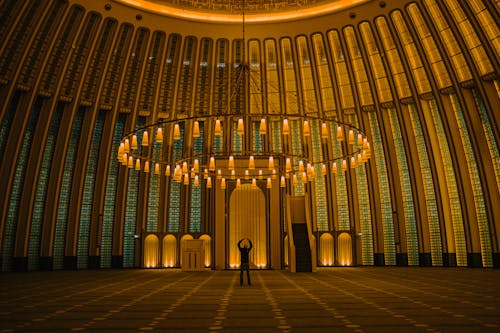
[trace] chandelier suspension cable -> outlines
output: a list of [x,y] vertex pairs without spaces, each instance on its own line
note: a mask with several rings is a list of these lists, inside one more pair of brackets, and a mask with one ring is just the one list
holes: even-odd
[[[279,187],[292,191],[295,186],[314,181],[318,172],[326,177],[329,169],[333,177],[337,173],[366,163],[371,154],[370,144],[364,131],[351,124],[329,117],[302,101],[297,100],[297,110],[289,111],[288,96],[284,96],[278,82],[267,82],[267,76],[258,79],[260,71],[253,77],[246,53],[245,18],[246,0],[242,0],[242,44],[238,66],[229,68],[237,72],[229,86],[229,98],[225,107],[214,107],[211,113],[186,117],[174,114],[168,118],[164,118],[126,133],[121,140],[117,156],[121,164],[131,169],[168,177],[185,185],[198,186],[203,183],[207,189],[217,184],[220,189],[226,190],[226,180],[236,181],[236,188],[244,181],[251,181],[252,186],[256,186],[257,180],[267,182],[266,188],[271,188],[274,181],[279,183]],[[182,156],[178,156],[162,145],[173,147],[179,143],[190,145],[192,149],[182,149]],[[271,91],[262,89],[263,81],[267,85],[275,83],[279,86]],[[194,146],[200,144],[208,149],[195,152]],[[344,140],[348,143],[345,148],[334,148]],[[160,148],[164,153],[158,155],[153,152]],[[287,102],[286,106],[281,104],[283,97]],[[237,109],[231,109],[235,101]],[[149,145],[154,149],[144,150]],[[242,100],[236,98],[242,93]]]

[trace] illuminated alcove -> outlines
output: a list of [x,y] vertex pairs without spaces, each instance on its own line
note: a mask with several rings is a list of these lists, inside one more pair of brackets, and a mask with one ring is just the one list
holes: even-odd
[[351,266],[352,264],[352,239],[350,234],[345,232],[342,232],[338,237],[338,255],[337,259],[338,261],[338,265],[343,266]]
[[235,188],[232,193],[229,202],[229,234],[227,247],[229,250],[229,268],[237,268],[240,264],[240,253],[237,246],[238,241],[244,238],[249,238],[253,245],[249,258],[251,267],[260,268],[265,268],[267,264],[267,237],[266,214],[265,196],[261,189],[250,184],[242,184],[241,187]]
[[177,266],[177,240],[175,236],[170,234],[166,235],[163,239],[162,252],[162,259],[163,267],[173,267]]
[[320,236],[319,249],[320,249],[318,259],[319,259],[319,263],[324,266],[333,266],[334,262],[334,240],[332,235],[328,233],[324,233]]
[[203,247],[204,245],[204,256],[205,254],[204,262],[204,266],[206,267],[210,267],[211,265],[211,247],[212,239],[209,235],[205,234],[201,236],[198,238],[204,241]]
[[153,268],[158,267],[159,259],[159,240],[157,235],[151,234],[145,237],[144,242],[144,250],[143,263],[144,267],[149,268]]

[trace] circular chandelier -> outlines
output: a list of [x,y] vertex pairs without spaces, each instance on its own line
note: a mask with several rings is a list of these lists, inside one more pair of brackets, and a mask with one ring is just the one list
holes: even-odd
[[[246,106],[230,110],[236,99],[242,104],[240,94],[250,91],[261,91],[259,84],[249,79],[250,66],[246,64],[235,64],[236,78],[225,112],[211,115],[201,115],[187,116],[183,113],[168,119],[161,119],[125,134],[121,139],[117,157],[121,164],[131,169],[171,177],[173,181],[186,185],[212,187],[218,184],[221,189],[225,190],[228,182],[234,181],[237,189],[243,183],[250,183],[255,187],[264,182],[267,188],[272,188],[274,184],[293,192],[293,187],[314,181],[316,176],[334,174],[363,165],[370,158],[371,150],[366,134],[359,128],[332,118],[318,116],[320,110],[307,110],[303,107],[297,114],[283,113],[279,110],[271,110],[267,113],[247,112]],[[242,53],[244,56],[245,34],[245,4],[243,0],[242,11]],[[347,140],[347,146],[337,146]],[[246,86],[254,84],[253,90]],[[269,109],[273,103],[267,103]]]
[[[252,114],[225,114],[205,116],[188,117],[180,119],[163,119],[130,132],[124,135],[119,146],[118,159],[124,166],[139,171],[172,177],[173,181],[187,185],[200,186],[202,180],[209,189],[217,180],[221,189],[226,189],[226,181],[236,181],[236,188],[246,181],[257,187],[257,180],[266,180],[266,188],[272,188],[274,180],[279,182],[279,186],[284,188],[313,181],[318,171],[324,176],[329,172],[333,174],[363,165],[369,158],[371,154],[370,144],[362,131],[354,126],[331,119],[306,115]],[[346,140],[348,145],[347,153],[335,154],[334,144]],[[186,145],[185,154],[178,156],[173,151],[176,144]],[[191,148],[198,142],[211,142],[198,152]],[[155,156],[148,151],[150,146],[161,152]]]

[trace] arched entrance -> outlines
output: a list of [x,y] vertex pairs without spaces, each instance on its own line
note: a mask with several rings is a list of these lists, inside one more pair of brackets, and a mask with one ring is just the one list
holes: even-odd
[[265,195],[259,187],[254,187],[249,184],[243,184],[231,193],[229,205],[229,223],[228,230],[229,236],[227,239],[228,243],[226,247],[229,251],[228,264],[229,268],[235,268],[239,267],[240,261],[240,254],[237,245],[238,241],[243,238],[250,238],[253,244],[253,248],[250,254],[250,266],[256,268],[263,268],[267,267],[267,234],[266,211]]

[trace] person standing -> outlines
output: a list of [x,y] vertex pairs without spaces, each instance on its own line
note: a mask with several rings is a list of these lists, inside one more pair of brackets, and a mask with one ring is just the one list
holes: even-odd
[[[241,261],[240,266],[240,286],[243,285],[243,271],[246,270],[247,274],[247,279],[248,285],[252,285],[251,284],[249,269],[249,253],[253,246],[251,241],[247,238],[242,238],[238,243],[238,248],[240,252],[240,257]],[[245,242],[242,246],[242,243],[245,239],[248,242]]]

